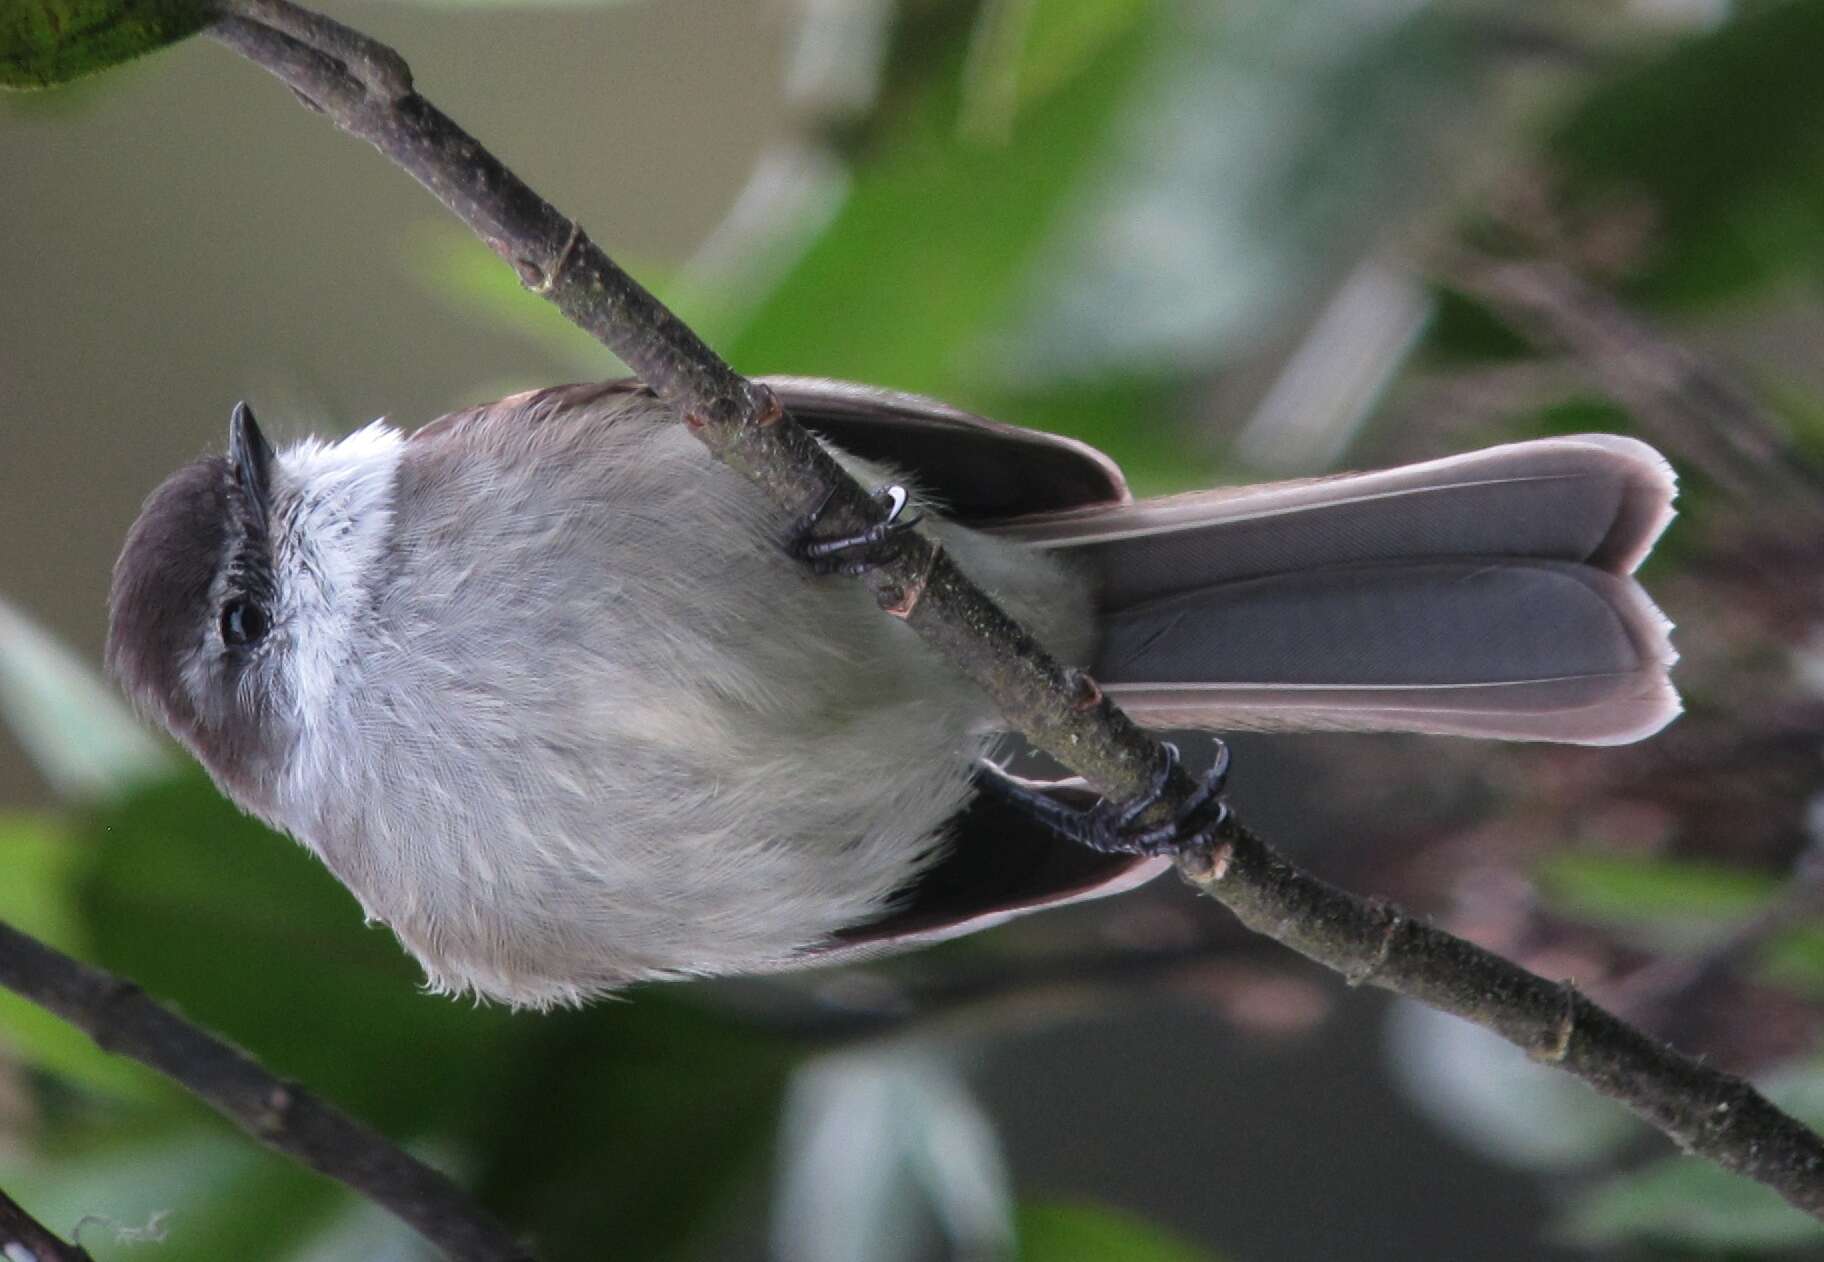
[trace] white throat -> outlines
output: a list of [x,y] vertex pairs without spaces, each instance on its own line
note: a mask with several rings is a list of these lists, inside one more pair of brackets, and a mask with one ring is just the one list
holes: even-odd
[[405,437],[398,430],[377,421],[334,443],[309,438],[276,455],[274,474],[274,562],[279,581],[279,620],[289,628],[295,699],[306,731],[321,714],[345,672],[358,663],[352,635],[364,615],[393,525],[395,485]]

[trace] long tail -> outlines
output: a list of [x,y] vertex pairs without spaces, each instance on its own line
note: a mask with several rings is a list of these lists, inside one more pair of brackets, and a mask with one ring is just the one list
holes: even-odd
[[1103,635],[1093,673],[1139,720],[1161,726],[1395,730],[1595,744],[1632,742],[1662,728],[1681,708],[1670,680],[1670,624],[1630,576],[1672,516],[1673,472],[1655,450],[1629,438],[1595,435],[1521,443],[1383,472],[1213,492],[1021,519],[1000,532],[1067,553],[1092,571],[1099,585]]

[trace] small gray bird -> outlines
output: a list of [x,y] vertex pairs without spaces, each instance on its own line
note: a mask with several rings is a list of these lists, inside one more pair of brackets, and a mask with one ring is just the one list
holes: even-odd
[[[420,961],[433,988],[537,1006],[578,1002],[639,980],[782,970],[957,935],[1032,909],[1126,889],[1162,871],[1167,860],[1077,848],[976,781],[998,733],[986,700],[850,579],[816,574],[781,544],[778,511],[741,477],[710,459],[664,404],[633,382],[549,388],[447,416],[408,436],[377,422],[335,443],[308,440],[274,453],[243,406],[235,411],[227,455],[191,463],[151,494],[113,573],[108,665],[132,699],[190,749],[237,804],[302,841]],[[1133,502],[1114,464],[1082,443],[987,422],[921,398],[826,382],[783,378],[771,388],[864,482],[899,482],[967,573],[1144,722],[1163,727],[1368,729],[1600,744],[1640,740],[1677,714],[1668,623],[1630,576],[1671,516],[1672,471],[1650,447],[1613,435],[1547,439],[1381,472]]]

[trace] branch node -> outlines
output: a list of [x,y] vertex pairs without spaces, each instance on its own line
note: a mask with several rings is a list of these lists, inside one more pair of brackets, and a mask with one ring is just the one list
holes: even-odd
[[1219,883],[1227,875],[1234,856],[1233,842],[1225,841],[1215,846],[1194,846],[1181,850],[1176,857],[1177,866],[1182,877],[1196,886],[1202,887]]
[[119,1053],[129,1049],[125,1048],[122,1040],[117,1039],[115,1015],[121,1008],[138,1000],[144,993],[136,983],[112,976],[92,1006],[92,1022],[87,1031],[97,1046],[111,1053]]
[[755,383],[759,392],[757,399],[757,407],[752,424],[758,428],[764,429],[775,425],[785,417],[785,409],[775,393],[768,387],[760,383]]
[[929,547],[926,563],[908,583],[891,585],[880,593],[879,600],[880,607],[889,614],[902,620],[909,619],[921,600],[937,561],[940,548],[934,544]]
[[1576,1028],[1577,1010],[1580,994],[1573,981],[1568,979],[1559,984],[1565,1000],[1563,1010],[1550,1032],[1548,1040],[1544,1044],[1527,1050],[1529,1057],[1538,1062],[1550,1064],[1562,1063],[1567,1057]]
[[1385,966],[1391,956],[1396,936],[1408,922],[1408,917],[1401,909],[1376,899],[1369,899],[1372,913],[1386,917],[1373,957],[1361,965],[1345,969],[1343,974],[1347,986],[1358,987],[1372,981]]
[[386,45],[362,36],[360,78],[371,91],[377,89],[389,105],[396,105],[415,94],[415,84],[409,65],[401,55]]
[[583,238],[582,229],[576,221],[571,219],[566,240],[551,266],[535,276],[535,282],[528,282],[526,287],[541,295],[549,295],[561,279],[576,253]]
[[1085,671],[1073,670],[1074,677],[1073,684],[1077,694],[1072,703],[1072,708],[1079,712],[1090,710],[1100,705],[1104,696],[1102,689],[1095,679]]
[[266,1138],[282,1133],[287,1128],[291,1111],[295,1101],[295,1096],[289,1084],[280,1082],[272,1086],[261,1101],[261,1108],[253,1120],[256,1132]]
[[1711,1142],[1715,1143],[1726,1132],[1734,1128],[1743,1118],[1743,1110],[1735,1106],[1748,1100],[1750,1092],[1738,1084],[1731,1084],[1729,1097],[1718,1100],[1711,1108],[1703,1123]]

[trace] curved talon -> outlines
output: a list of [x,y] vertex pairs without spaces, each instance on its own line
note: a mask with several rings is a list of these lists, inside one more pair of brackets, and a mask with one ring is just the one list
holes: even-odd
[[910,498],[907,488],[898,484],[889,484],[876,489],[872,495],[886,510],[885,520],[852,534],[828,539],[813,538],[812,533],[835,496],[834,487],[796,523],[788,550],[797,557],[810,563],[814,571],[820,574],[838,573],[851,576],[865,573],[879,564],[879,559],[865,554],[851,559],[841,559],[840,554],[873,548],[900,532],[913,528],[923,520],[922,514],[902,517]]
[[836,488],[832,486],[826,489],[816,504],[800,516],[794,523],[788,536],[790,549],[794,552],[802,546],[828,509],[835,496]]
[[1112,833],[1117,836],[1127,832],[1162,796],[1172,773],[1180,761],[1180,752],[1175,744],[1169,741],[1161,743],[1165,756],[1160,766],[1156,771],[1147,791],[1117,806],[1104,800],[1092,810],[1113,812],[1106,817]]
[[[1124,835],[1125,842],[1141,853],[1155,854],[1170,851],[1205,841],[1226,822],[1230,814],[1228,805],[1218,797],[1229,775],[1231,756],[1226,743],[1218,741],[1214,763],[1201,779],[1197,788],[1186,800],[1175,819],[1153,828]],[[1175,756],[1177,750],[1168,742],[1165,747]],[[1213,799],[1214,812],[1206,812]],[[1211,814],[1209,819],[1198,818],[1205,813]]]
[[1207,842],[1230,818],[1229,806],[1219,796],[1230,772],[1231,758],[1227,745],[1218,741],[1213,764],[1171,820],[1159,825],[1136,829],[1137,821],[1159,801],[1181,757],[1177,747],[1164,741],[1165,756],[1145,792],[1125,802],[1101,801],[1084,811],[1072,808],[1004,774],[991,764],[983,764],[983,786],[1019,806],[1062,836],[1099,852],[1137,854],[1150,857],[1173,853]]
[[884,494],[889,500],[886,521],[890,523],[897,520],[909,500],[909,494],[903,486],[896,484],[890,484],[882,488],[878,488],[874,493],[877,499]]

